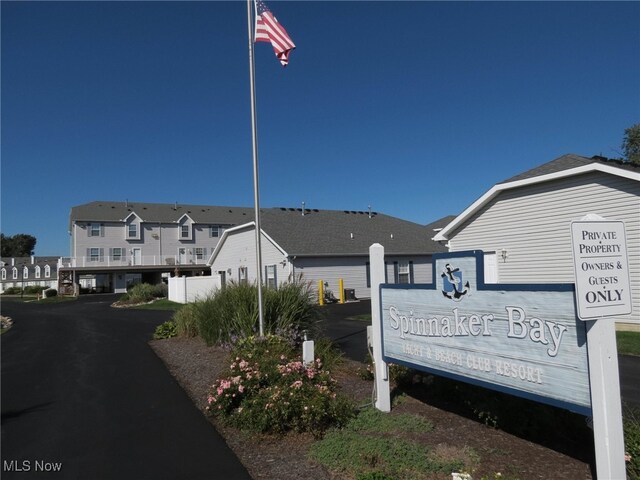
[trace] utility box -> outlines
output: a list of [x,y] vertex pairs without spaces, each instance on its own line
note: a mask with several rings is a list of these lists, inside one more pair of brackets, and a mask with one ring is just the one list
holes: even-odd
[[348,301],[353,300],[351,301],[357,300],[355,294],[355,289],[344,289],[344,295],[345,301]]

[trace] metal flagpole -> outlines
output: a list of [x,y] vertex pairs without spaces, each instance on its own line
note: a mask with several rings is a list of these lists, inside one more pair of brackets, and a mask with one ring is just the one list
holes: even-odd
[[254,209],[255,221],[256,243],[256,253],[257,283],[259,314],[259,332],[260,336],[264,336],[264,327],[262,293],[262,265],[261,242],[260,214],[259,197],[259,178],[258,161],[257,138],[256,104],[255,85],[254,45],[253,38],[253,31],[254,27],[252,19],[252,0],[247,0],[248,27],[249,47],[250,81],[251,97],[252,131],[253,166],[254,186]]

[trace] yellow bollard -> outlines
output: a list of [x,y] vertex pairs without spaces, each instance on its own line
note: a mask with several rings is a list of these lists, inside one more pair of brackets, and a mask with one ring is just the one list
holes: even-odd
[[345,302],[344,286],[342,278],[339,278],[339,300],[340,304],[344,304]]
[[318,295],[319,305],[322,306],[324,305],[324,284],[323,280],[319,280]]

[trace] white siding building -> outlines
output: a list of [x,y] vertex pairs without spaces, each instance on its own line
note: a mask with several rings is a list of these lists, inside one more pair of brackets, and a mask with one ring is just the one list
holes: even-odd
[[[335,296],[339,298],[339,279],[343,280],[345,290],[352,290],[356,298],[370,298],[370,283],[368,251],[371,244],[380,243],[385,247],[388,283],[426,283],[432,281],[432,269],[431,254],[445,251],[445,248],[429,239],[429,231],[423,226],[374,212],[367,212],[274,208],[261,211],[263,282],[267,285],[274,287],[300,275],[316,289],[320,281],[326,282]],[[226,281],[256,281],[255,225],[252,221],[226,231],[208,262],[213,273],[221,274]]]
[[142,281],[150,283],[160,283],[162,277],[173,274],[186,275],[201,275],[209,272],[206,263],[225,229],[248,221],[252,216],[252,209],[239,207],[129,202],[96,201],[71,208],[69,225],[70,243],[70,256],[62,259],[60,269],[60,289],[62,293],[75,293],[80,285],[98,291],[121,293],[126,291],[128,285]]
[[612,220],[620,220],[625,222],[632,294],[632,314],[616,319],[619,323],[633,324],[640,329],[640,168],[616,161],[605,160],[599,157],[587,158],[574,155],[566,155],[496,185],[434,236],[434,240],[448,243],[449,252],[480,249],[485,252],[485,269],[493,273],[493,280],[502,283],[574,283],[574,278],[570,223],[590,213]]

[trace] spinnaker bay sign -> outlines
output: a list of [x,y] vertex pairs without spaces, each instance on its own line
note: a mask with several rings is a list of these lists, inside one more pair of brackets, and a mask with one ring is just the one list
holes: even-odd
[[385,284],[380,285],[380,311],[383,360],[388,363],[398,363],[564,408],[587,415],[591,414],[591,401],[585,324],[576,318],[573,284],[529,285],[505,284],[484,284],[483,252],[474,251],[433,255],[433,284],[411,285]]

